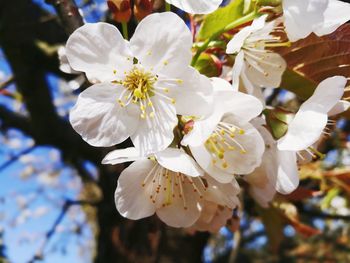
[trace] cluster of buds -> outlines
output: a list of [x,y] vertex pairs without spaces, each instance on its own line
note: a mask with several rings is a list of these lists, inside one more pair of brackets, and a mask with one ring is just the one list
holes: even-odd
[[153,0],[137,0],[133,1],[127,0],[108,0],[107,2],[109,9],[113,15],[113,17],[116,22],[123,23],[128,23],[131,18],[133,14],[138,21],[140,21],[141,20],[148,15],[152,13],[153,9]]

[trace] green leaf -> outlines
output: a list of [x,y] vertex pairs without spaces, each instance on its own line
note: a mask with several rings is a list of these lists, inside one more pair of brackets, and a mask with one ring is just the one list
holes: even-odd
[[282,78],[281,88],[285,89],[294,93],[300,98],[304,100],[308,99],[313,93],[317,86],[317,83],[308,79],[300,74],[290,69],[286,69],[286,70],[283,75]]
[[217,32],[223,29],[230,23],[242,17],[244,10],[244,0],[233,0],[231,3],[224,7],[220,8],[214,12],[206,16],[200,28],[198,35],[198,40],[204,40],[210,37]]
[[195,66],[195,67],[200,73],[205,75],[208,77],[216,77],[220,75],[221,73],[222,68],[221,65],[220,60],[213,55],[205,53],[202,53],[199,58]]

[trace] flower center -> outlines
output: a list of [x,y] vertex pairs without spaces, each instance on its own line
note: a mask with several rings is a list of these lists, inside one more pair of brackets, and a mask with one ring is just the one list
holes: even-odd
[[151,97],[154,95],[154,85],[157,80],[157,77],[152,74],[153,73],[148,72],[143,69],[140,69],[136,67],[134,67],[126,76],[124,80],[122,81],[122,85],[127,89],[132,92],[133,98],[134,101],[146,99],[148,96]]
[[225,154],[226,152],[238,150],[240,154],[246,154],[247,152],[243,146],[239,142],[236,136],[241,136],[245,134],[244,130],[232,124],[221,122],[217,125],[215,130],[205,143],[206,149],[211,153],[212,157],[212,162],[214,166],[219,160],[221,163],[221,167],[225,169],[229,166],[225,159]]
[[[126,107],[131,103],[138,105],[141,111],[140,116],[143,120],[149,117],[153,118],[156,117],[156,113],[157,105],[153,105],[152,101],[154,96],[157,95],[159,99],[165,100],[170,103],[175,104],[175,99],[168,95],[170,88],[174,86],[174,82],[175,84],[180,85],[184,82],[179,79],[169,79],[159,78],[159,76],[149,71],[144,70],[141,66],[136,65],[128,72],[124,72],[124,79],[117,79],[112,81],[113,84],[121,85],[124,89],[120,94],[117,100],[118,104],[122,107]],[[116,75],[116,69],[112,72]]]
[[142,184],[142,187],[146,188],[149,195],[150,201],[155,204],[159,207],[165,207],[170,205],[177,201],[175,199],[179,199],[178,201],[183,204],[184,211],[188,209],[188,198],[195,198],[202,199],[208,187],[204,179],[197,177],[190,177],[185,175],[181,173],[171,171],[157,164],[156,164],[147,175]]

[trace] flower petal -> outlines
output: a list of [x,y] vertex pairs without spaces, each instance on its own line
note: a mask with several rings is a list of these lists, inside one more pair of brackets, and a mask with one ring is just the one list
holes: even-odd
[[165,0],[170,4],[171,4],[184,11],[191,14],[206,14],[210,13],[214,11],[219,7],[223,0],[173,0]]
[[135,132],[130,136],[133,143],[136,148],[140,151],[141,155],[146,155],[151,154],[162,151],[168,147],[173,140],[174,137],[173,132],[174,127],[177,125],[178,120],[176,114],[175,107],[168,101],[157,96],[157,95],[153,97],[152,96],[152,100],[155,111],[154,117],[147,116],[145,119],[140,119],[138,126]]
[[238,91],[239,90],[240,78],[241,74],[245,71],[244,52],[245,51],[240,51],[237,55],[235,59],[235,60],[232,73],[232,85],[234,89],[234,90]]
[[138,123],[138,120],[126,114],[125,108],[123,108],[116,102],[118,95],[122,90],[121,86],[104,83],[91,86],[80,94],[75,105],[70,112],[70,122],[73,127],[82,137],[85,141],[94,146],[99,147],[108,147],[122,142],[128,138],[135,130]]
[[204,202],[204,203],[200,218],[197,221],[193,226],[191,226],[190,230],[192,229],[196,231],[207,231],[213,233],[217,233],[220,229],[226,225],[227,221],[231,218],[233,214],[233,210],[226,207],[219,206],[216,204],[208,201]]
[[203,116],[207,115],[212,112],[213,108],[213,101],[212,97],[213,89],[210,79],[205,76],[201,74],[195,69],[191,67],[187,66],[183,69],[176,72],[170,77],[179,79],[181,83],[174,82],[173,79],[171,82],[166,80],[166,77],[156,85],[161,88],[168,88],[168,92],[167,96],[175,99],[175,104],[176,110],[179,115],[199,116]]
[[75,70],[85,72],[89,80],[94,83],[95,82],[111,81],[117,77],[122,77],[124,72],[129,70],[132,66],[132,54],[128,44],[123,38],[117,28],[107,23],[99,22],[100,23],[86,24],[78,29],[68,38],[66,46],[66,55],[70,65]]
[[183,151],[179,149],[175,148],[168,148],[163,151],[155,154],[157,160],[160,165],[172,171],[182,173],[182,174],[195,177],[204,175],[203,174],[203,172],[194,160],[194,159],[187,154]]
[[299,178],[296,160],[296,154],[295,152],[287,151],[278,151],[278,157],[279,163],[277,180],[276,189],[279,193],[284,194],[288,194],[292,192],[298,187],[299,183]]
[[250,95],[245,94],[237,91],[233,91],[231,85],[226,81],[222,79],[217,78],[213,78],[212,80],[214,88],[214,100],[218,105],[220,110],[224,113],[231,113],[238,117],[241,123],[247,122],[256,117],[262,112],[263,106],[261,102],[256,98]]
[[192,41],[192,36],[187,26],[179,16],[170,12],[165,12],[163,13],[155,13],[148,16],[141,21],[137,27],[133,36],[130,41],[130,45],[136,57],[143,66],[147,69],[152,69],[156,74],[161,75],[172,76],[171,72],[178,72],[189,65],[192,57],[191,53]]
[[111,164],[113,165],[126,162],[130,162],[138,160],[142,158],[143,158],[140,154],[140,153],[136,148],[132,147],[129,148],[121,149],[120,149],[112,151],[107,154],[102,161],[102,164]]
[[328,116],[333,116],[344,112],[348,110],[350,106],[350,102],[348,101],[341,100],[328,112]]
[[338,76],[323,80],[316,89],[313,95],[305,102],[302,105],[292,121],[288,126],[288,130],[285,136],[282,137],[278,142],[278,150],[299,151],[308,148],[318,140],[327,123],[328,118],[327,113],[338,103],[344,92],[344,88],[346,83],[346,78]]
[[247,26],[245,27],[241,30],[231,39],[227,45],[226,52],[228,54],[232,54],[237,53],[240,51],[246,40],[251,34],[262,29],[265,25],[265,20],[266,22],[267,15],[263,15],[258,18],[254,20],[251,26]]
[[333,32],[339,27],[345,23],[350,20],[350,5],[349,3],[345,3],[341,1],[335,0],[329,0],[328,6],[327,7],[324,13],[324,19],[321,24],[315,26],[314,28],[314,32],[319,36],[321,36],[329,34]]
[[196,222],[200,215],[201,209],[199,201],[198,196],[193,190],[192,184],[185,183],[181,185],[183,190],[182,197],[183,198],[179,198],[180,193],[178,189],[179,187],[175,188],[175,193],[176,198],[173,198],[171,204],[160,208],[156,212],[159,218],[168,225],[174,227],[188,227],[192,225]]
[[239,201],[237,201],[237,195],[238,195],[240,191],[240,187],[236,180],[234,178],[231,182],[227,183],[221,183],[215,180],[209,176],[205,176],[206,181],[207,179],[208,187],[206,193],[204,197],[205,200],[213,202],[222,206],[228,207],[232,209],[237,208],[235,207],[239,206]]
[[251,174],[244,176],[244,180],[249,183],[249,191],[252,196],[258,204],[259,203],[263,207],[268,207],[270,202],[273,198],[276,193],[276,186],[278,171],[279,162],[278,157],[277,149],[275,141],[269,132],[263,127],[261,122],[257,128],[263,137],[266,145],[266,148],[263,156],[261,165],[257,168]]
[[156,164],[153,161],[146,159],[142,160],[139,160],[133,163],[127,168],[122,172],[118,180],[118,185],[115,194],[115,201],[117,209],[121,215],[127,218],[135,220],[143,218],[150,216],[154,214],[156,209],[155,204],[151,201],[147,192],[147,188],[143,187],[143,182],[148,174]]
[[268,52],[264,53],[253,51],[247,51],[245,55],[245,59],[250,66],[245,66],[245,73],[248,79],[252,82],[254,86],[258,87],[275,88],[279,87],[282,79],[282,76],[287,66],[286,62],[283,57],[276,53],[272,52]]
[[284,23],[288,37],[293,42],[306,37],[311,33],[312,33],[314,28],[322,23],[324,17],[324,13],[328,5],[328,0],[283,0],[283,9]]
[[212,177],[219,182],[225,184],[225,183],[229,183],[233,180],[235,180],[234,178],[234,174],[230,174],[223,171],[215,166],[212,161],[212,157],[205,147],[203,146],[205,145],[198,145],[200,146],[196,146],[190,147],[191,152],[195,159],[201,167],[204,170]]
[[[260,166],[263,154],[265,150],[265,144],[263,139],[257,129],[249,123],[242,123],[238,122],[234,117],[230,116],[226,116],[221,122],[227,123],[231,123],[239,127],[244,130],[244,134],[239,134],[234,138],[238,144],[242,146],[242,150],[237,144],[235,150],[231,150],[225,151],[224,156],[224,160],[228,164],[227,168],[221,168],[228,173],[237,174],[248,174],[254,171],[254,169]],[[219,160],[216,165],[221,167],[221,163]]]

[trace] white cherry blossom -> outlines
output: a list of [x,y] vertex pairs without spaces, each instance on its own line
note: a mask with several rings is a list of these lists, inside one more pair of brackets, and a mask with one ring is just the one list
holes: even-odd
[[303,151],[307,151],[312,155],[309,148],[318,141],[324,130],[327,124],[329,115],[336,114],[348,109],[349,103],[341,100],[347,80],[345,77],[339,76],[328,78],[320,83],[310,98],[302,104],[292,121],[288,125],[287,133],[282,138],[278,140],[279,159],[280,165],[284,167],[278,174],[276,189],[281,193],[289,193],[295,190],[299,183],[299,178],[297,170],[297,154],[301,159],[305,158],[298,152]]
[[203,209],[204,201],[209,201],[214,202],[219,205],[233,209],[236,205],[236,196],[239,191],[239,185],[232,183],[223,185],[206,176],[193,159],[182,150],[174,148],[168,148],[161,152],[155,154],[153,158],[137,156],[137,149],[129,148],[126,150],[116,150],[105,157],[103,163],[115,164],[126,161],[137,160],[123,171],[120,176],[118,182],[118,186],[115,193],[115,200],[117,209],[122,216],[135,220],[150,216],[156,213],[159,218],[167,224],[174,227],[188,227],[194,224],[199,218]]
[[264,150],[264,143],[262,138],[257,130],[249,121],[260,114],[262,110],[262,105],[260,101],[254,97],[240,92],[234,91],[229,83],[223,79],[214,78],[213,80],[215,106],[213,112],[209,117],[200,119],[194,121],[193,128],[182,140],[182,145],[188,145],[194,157],[201,167],[211,176],[221,183],[227,183],[234,180],[234,174],[246,174],[251,173],[254,169],[260,165],[261,160]]
[[229,54],[236,54],[235,62],[233,68],[233,74],[232,76],[234,88],[238,90],[240,81],[247,92],[247,93],[255,95],[259,98],[262,98],[262,96],[260,88],[264,87],[269,88],[278,88],[281,82],[282,75],[286,68],[286,62],[280,55],[269,50],[265,47],[284,45],[284,43],[280,43],[280,38],[272,35],[271,34],[275,27],[275,22],[266,23],[267,16],[263,15],[253,21],[251,25],[245,27],[234,36],[227,46],[226,52]]
[[144,154],[160,151],[166,148],[173,140],[173,130],[177,123],[177,115],[204,115],[211,111],[211,99],[208,95],[212,92],[211,84],[208,78],[199,74],[196,70],[189,66],[191,59],[192,36],[184,22],[176,15],[169,12],[154,14],[148,16],[140,22],[130,42],[125,41],[118,30],[112,25],[104,23],[87,24],[76,30],[67,41],[66,50],[66,55],[70,65],[74,70],[85,72],[89,80],[96,83],[81,93],[70,114],[70,121],[74,129],[91,145],[106,147],[120,143],[130,137],[134,145]]
[[[228,220],[232,218],[233,213],[233,209],[228,208],[209,201],[204,201],[203,209],[199,218],[194,225],[189,228],[190,231],[207,231],[211,233],[218,233],[221,228],[225,226]],[[239,207],[239,200],[237,197],[236,202]]]
[[206,14],[210,13],[214,11],[219,7],[223,0],[167,0],[165,1],[188,13],[195,14]]
[[314,33],[319,36],[329,34],[336,30],[340,26],[350,20],[350,4],[335,0],[282,0],[283,12],[283,17],[286,30],[289,39],[293,42],[306,37],[313,32]]
[[270,202],[273,198],[276,192],[276,186],[280,162],[279,161],[279,152],[277,148],[277,143],[274,139],[270,133],[264,126],[266,121],[261,118],[256,118],[258,119],[253,120],[253,123],[258,130],[262,136],[265,142],[265,151],[263,156],[261,165],[255,169],[252,173],[244,176],[243,179],[249,183],[249,193],[255,200],[258,203],[263,207],[268,207]]

